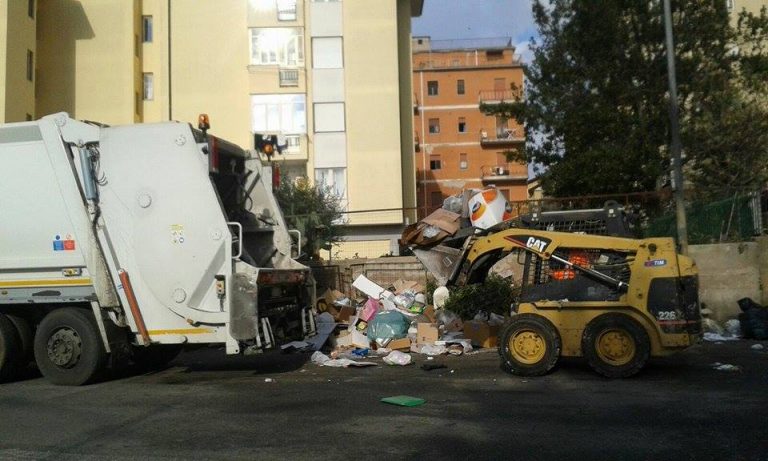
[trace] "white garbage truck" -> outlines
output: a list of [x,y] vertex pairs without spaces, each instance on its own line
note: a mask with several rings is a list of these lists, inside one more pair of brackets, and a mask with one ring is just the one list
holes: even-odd
[[35,121],[0,125],[0,379],[6,379],[33,360],[45,378],[56,384],[79,385],[94,380],[110,359],[130,357],[136,362],[167,362],[187,344],[222,344],[228,354],[256,352],[314,334],[314,283],[308,268],[292,259],[292,238],[273,194],[271,168],[263,163],[257,151],[248,151],[206,132],[207,122],[197,128],[182,122],[112,126],[73,120],[64,112]]

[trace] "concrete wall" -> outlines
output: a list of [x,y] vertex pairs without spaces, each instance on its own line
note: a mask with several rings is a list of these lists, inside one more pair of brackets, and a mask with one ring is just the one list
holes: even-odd
[[759,303],[765,303],[766,298],[762,288],[768,274],[768,239],[762,238],[755,242],[697,245],[690,246],[690,256],[694,258],[699,269],[700,285],[700,299],[712,312],[711,317],[719,322],[734,318],[741,312],[736,301],[747,296]]

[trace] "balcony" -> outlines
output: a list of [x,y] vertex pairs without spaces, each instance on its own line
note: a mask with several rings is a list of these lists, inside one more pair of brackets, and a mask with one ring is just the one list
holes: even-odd
[[515,170],[516,166],[518,170],[521,165],[513,163],[505,163],[507,164],[493,165],[485,165],[481,167],[481,180],[484,185],[492,183],[496,184],[510,182],[527,182],[527,173],[521,173]]
[[292,68],[279,68],[279,83],[280,87],[299,87],[299,73],[298,69]]
[[482,148],[505,148],[522,146],[525,142],[525,138],[520,134],[516,128],[500,128],[493,132],[490,133],[485,130],[480,130],[480,143]]
[[520,95],[520,91],[508,89],[510,90],[484,90],[479,92],[478,100],[480,104],[489,104],[510,103],[517,102]]

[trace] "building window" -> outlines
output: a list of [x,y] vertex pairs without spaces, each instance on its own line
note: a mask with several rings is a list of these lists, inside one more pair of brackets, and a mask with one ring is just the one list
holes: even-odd
[[31,50],[27,50],[26,63],[26,77],[28,81],[32,82],[34,78],[34,54]]
[[317,168],[315,171],[315,183],[322,188],[329,191],[338,197],[343,198],[346,196],[346,168]]
[[458,81],[457,79],[457,94],[460,95],[464,95],[465,93],[465,82],[463,79],[459,79]]
[[440,128],[439,119],[437,118],[432,118],[430,119],[429,120],[429,133],[433,134],[437,134],[440,133]]
[[143,98],[145,101],[154,99],[153,80],[153,73],[143,73]]
[[314,132],[341,132],[345,131],[345,110],[344,103],[315,103],[313,106]]
[[143,42],[147,43],[153,41],[153,16],[142,16],[142,36]]
[[428,95],[433,96],[439,95],[438,94],[438,82],[436,81],[428,81],[427,83],[428,91]]
[[300,66],[304,65],[304,52],[303,31],[299,28],[250,28],[251,38],[251,65],[267,65]]
[[252,129],[254,133],[306,134],[306,96],[302,94],[270,94],[266,95],[251,95]]
[[442,206],[443,202],[443,196],[441,192],[439,191],[432,191],[430,194],[430,203],[432,207]]
[[277,0],[277,15],[278,21],[293,21],[297,20],[297,13],[296,0]]
[[343,46],[341,37],[320,37],[312,39],[312,54],[313,68],[324,69],[338,69],[343,68]]
[[28,0],[28,16],[33,19],[35,18],[35,0]]
[[467,130],[466,121],[465,117],[459,117],[458,120],[458,132],[461,133],[466,133]]
[[430,163],[429,161],[430,166],[430,170],[440,170],[441,168],[441,160],[440,155],[430,155]]
[[459,169],[464,170],[468,169],[468,158],[466,153],[460,153]]

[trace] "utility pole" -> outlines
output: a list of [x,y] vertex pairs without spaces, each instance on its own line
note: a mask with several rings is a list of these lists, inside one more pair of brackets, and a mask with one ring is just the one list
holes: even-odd
[[671,157],[672,184],[676,208],[676,222],[678,242],[682,254],[688,254],[688,240],[686,216],[685,211],[681,154],[681,145],[679,125],[678,103],[675,64],[675,55],[672,30],[672,22],[670,0],[663,0],[667,58],[668,76],[670,97],[669,104],[671,139],[670,153]]

